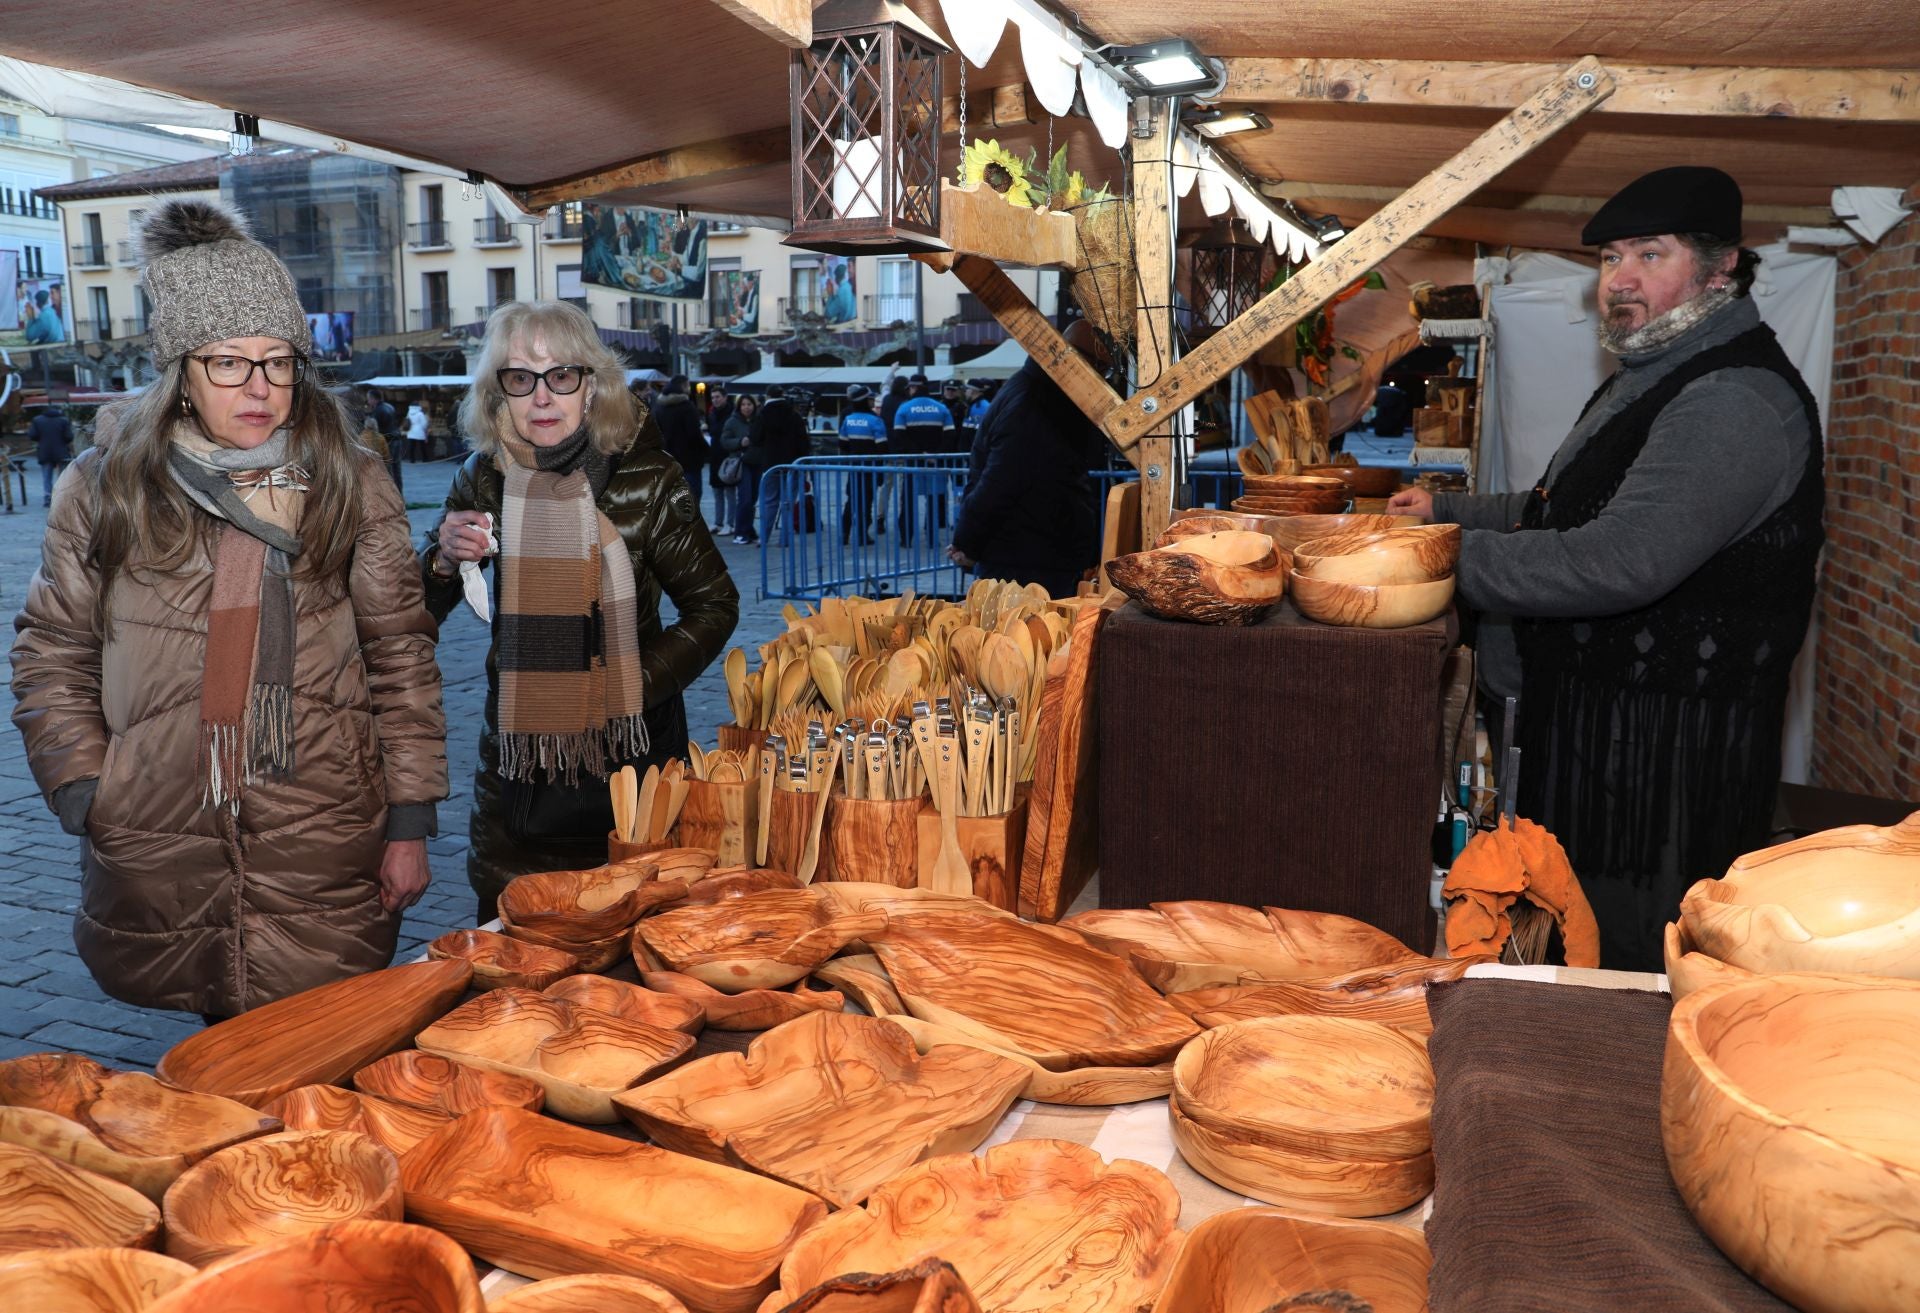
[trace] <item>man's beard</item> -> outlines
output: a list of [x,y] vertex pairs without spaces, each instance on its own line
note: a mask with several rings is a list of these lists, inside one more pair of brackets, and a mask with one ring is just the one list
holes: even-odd
[[1635,328],[1615,324],[1611,312],[1622,305],[1645,304],[1637,300],[1614,302],[1608,306],[1599,321],[1596,334],[1600,345],[1604,350],[1617,355],[1639,354],[1666,346],[1740,295],[1731,285],[1717,288],[1701,284],[1690,298]]

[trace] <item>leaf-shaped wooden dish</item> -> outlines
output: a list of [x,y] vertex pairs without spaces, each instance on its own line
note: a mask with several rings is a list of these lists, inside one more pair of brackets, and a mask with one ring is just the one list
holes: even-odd
[[1662,1140],[1675,1185],[1702,1230],[1744,1271],[1805,1313],[1889,1313],[1920,1308],[1920,1139],[1920,1054],[1912,1039],[1920,1030],[1920,982],[1869,976],[1832,977],[1775,973],[1702,988],[1674,1006],[1666,1047],[1661,1088]]
[[[1421,1234],[1404,1226],[1298,1214],[1274,1208],[1240,1208],[1213,1215],[1192,1229],[1155,1308],[1155,1313],[1267,1313],[1268,1309],[1366,1307],[1374,1313],[1427,1313],[1431,1256]],[[1352,1303],[1293,1301],[1311,1292],[1344,1292]]]
[[648,909],[662,901],[685,894],[685,882],[674,883],[675,877],[660,879],[660,867],[649,857],[583,870],[552,871],[522,875],[510,880],[502,891],[498,907],[515,925],[561,942],[589,943],[628,930]]
[[502,933],[510,939],[530,945],[567,953],[576,959],[581,972],[603,972],[628,955],[631,929],[624,929],[604,938],[585,941],[569,940],[519,926],[505,910],[501,908],[499,915]]
[[473,967],[472,988],[480,990],[511,987],[539,990],[580,970],[580,959],[573,953],[481,929],[463,929],[439,936],[427,945],[427,956],[432,959],[463,959]]
[[683,1059],[696,1042],[686,1033],[633,1022],[526,990],[504,989],[483,994],[445,1016],[417,1036],[416,1043],[424,1051],[535,1080],[546,1089],[546,1111],[556,1117],[599,1124],[617,1121],[610,1097]]
[[0,1307],[19,1313],[138,1313],[196,1273],[194,1267],[155,1251],[125,1248],[70,1248],[30,1251],[0,1259]]
[[357,1071],[352,1078],[356,1090],[388,1101],[456,1116],[486,1106],[509,1106],[539,1112],[545,1103],[545,1087],[528,1078],[472,1065],[412,1048],[393,1054]]
[[717,1031],[742,1032],[765,1030],[810,1013],[842,1011],[845,1000],[841,992],[808,990],[800,983],[790,990],[758,989],[734,994],[722,993],[694,977],[666,971],[641,971],[641,979],[646,988],[697,1003],[703,1008],[706,1027]]
[[148,1313],[487,1313],[470,1258],[453,1240],[426,1227],[381,1219],[332,1223],[298,1235],[253,1247],[215,1264],[162,1298]]
[[304,1086],[269,1102],[263,1110],[282,1120],[290,1131],[347,1131],[366,1136],[400,1156],[451,1118],[448,1113],[406,1105],[331,1085]]
[[420,1028],[452,1006],[468,988],[473,970],[465,960],[413,962],[326,984],[252,1010],[186,1038],[163,1055],[155,1071],[163,1080],[200,1092],[223,1095],[254,1107],[302,1085],[341,1083],[362,1066],[406,1044]]
[[219,1152],[184,1173],[168,1191],[164,1203],[167,1253],[200,1267],[246,1248],[286,1238],[336,1222],[352,1220],[401,1220],[403,1206],[398,1165],[393,1152],[368,1137],[350,1131],[288,1131],[247,1141]]
[[587,974],[570,977],[547,988],[545,994],[577,1006],[607,1013],[628,1021],[697,1036],[705,1024],[705,1011],[701,1004],[693,1000],[598,975]]
[[672,969],[727,993],[779,988],[798,981],[848,943],[885,930],[888,917],[882,910],[836,915],[831,904],[810,889],[767,891],[662,913],[641,922],[635,932],[635,955],[640,957],[642,945]]
[[1426,961],[1399,941],[1364,922],[1333,914],[1202,901],[1153,903],[1148,909],[1091,910],[1061,921],[1103,949],[1129,959],[1149,982],[1166,994],[1224,985],[1318,977],[1365,969]]
[[666,912],[693,905],[703,905],[771,890],[796,890],[804,887],[795,875],[786,871],[764,868],[729,867],[713,870],[690,882],[684,896],[659,904],[655,911]]
[[1426,1036],[1432,1029],[1425,993],[1430,983],[1460,979],[1471,966],[1496,961],[1490,956],[1476,955],[1450,959],[1423,959],[1411,964],[1365,969],[1332,976],[1250,985],[1219,986],[1168,995],[1168,1001],[1207,1028],[1264,1017],[1294,1015],[1335,1017],[1376,1022]]
[[162,1218],[155,1204],[133,1188],[18,1145],[0,1143],[0,1256],[26,1250],[78,1247],[154,1248]]
[[45,1053],[0,1062],[0,1140],[23,1145],[131,1186],[156,1202],[179,1173],[211,1152],[253,1136],[282,1129],[278,1120],[230,1099],[175,1088],[141,1072],[118,1072],[80,1055]]
[[814,968],[813,977],[843,992],[871,1016],[893,1016],[907,1012],[877,956],[870,954],[842,954]]
[[486,1313],[688,1313],[685,1305],[670,1292],[656,1283],[639,1277],[603,1273],[560,1277],[524,1285],[490,1301]]
[[1083,1067],[1061,1072],[1049,1070],[1022,1053],[989,1045],[968,1034],[909,1015],[889,1015],[886,1019],[903,1028],[913,1039],[917,1050],[926,1055],[938,1046],[965,1045],[1017,1062],[1029,1075],[1020,1096],[1038,1102],[1074,1106],[1108,1106],[1167,1097],[1173,1088],[1173,1062],[1143,1067]]
[[910,1036],[889,1021],[843,1013],[817,1013],[782,1025],[755,1038],[746,1053],[714,1054],[615,1097],[616,1107],[657,1145],[683,1153],[754,1170],[818,1195],[838,1208],[856,1204],[881,1183],[928,1156],[970,1150],[985,1139],[1028,1081],[1021,1065],[975,1048],[943,1045],[920,1057]]
[[1056,1140],[1024,1140],[998,1145],[982,1155],[954,1154],[927,1160],[878,1187],[864,1205],[839,1212],[803,1236],[781,1266],[779,1291],[762,1305],[762,1313],[774,1313],[828,1279],[846,1274],[889,1272],[941,1257],[955,1268],[982,1309],[1026,1313],[1054,1310],[1132,1310],[1148,1307],[1169,1274],[1180,1245],[1178,1196],[1170,1180],[1152,1167],[1122,1159],[1107,1164],[1094,1150]]
[[1149,1066],[1170,1058],[1199,1028],[1156,994],[1125,960],[1098,949],[1070,931],[984,914],[931,912],[894,919],[883,934],[870,940],[898,993],[915,1016],[961,1031],[996,1047],[1022,1053],[1053,1071],[1086,1066]]
[[541,1277],[616,1271],[658,1282],[698,1313],[746,1313],[773,1287],[779,1263],[797,1238],[823,1218],[827,1207],[813,1196],[766,1178],[511,1109],[492,1108],[459,1118],[409,1154],[403,1169],[409,1211],[452,1237],[481,1258],[525,1275]]
[[1433,1188],[1434,1164],[1431,1153],[1404,1158],[1375,1160],[1297,1153],[1273,1149],[1260,1139],[1231,1136],[1184,1116],[1177,1093],[1169,1097],[1168,1108],[1172,1139],[1182,1158],[1199,1173],[1230,1190],[1280,1206],[1351,1217],[1376,1217],[1398,1212],[1425,1197]]
[[832,1278],[802,1295],[781,1313],[981,1313],[965,1283],[951,1265],[939,1260],[928,1260],[903,1271],[884,1274],[853,1274]]
[[828,899],[840,915],[880,910],[892,916],[934,912],[976,913],[1012,918],[1014,914],[974,895],[941,893],[936,890],[868,882],[821,881],[811,886],[818,896]]

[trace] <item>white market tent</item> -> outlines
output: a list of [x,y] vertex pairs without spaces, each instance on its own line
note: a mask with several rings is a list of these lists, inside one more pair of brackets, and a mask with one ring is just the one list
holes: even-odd
[[1028,359],[1027,352],[1010,338],[983,355],[959,364],[947,365],[930,365],[923,371],[907,366],[884,365],[831,367],[781,366],[764,368],[727,380],[730,388],[778,386],[840,391],[856,383],[875,388],[883,387],[894,374],[905,376],[921,372],[932,382],[977,377],[1004,379],[1016,372]]

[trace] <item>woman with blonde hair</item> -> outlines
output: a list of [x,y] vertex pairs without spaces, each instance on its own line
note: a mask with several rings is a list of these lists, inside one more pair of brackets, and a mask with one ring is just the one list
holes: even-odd
[[12,652],[15,716],[37,781],[68,832],[84,836],[76,946],[104,991],[127,1002],[225,1016],[391,961],[402,910],[425,891],[435,803],[447,795],[436,625],[424,607],[399,494],[310,372],[308,325],[288,270],[226,208],[208,200],[168,200],[148,215],[140,234],[157,381],[100,417],[96,443],[61,478]]
[[[443,619],[462,598],[461,565],[493,563],[492,643],[487,662],[489,684],[469,828],[468,872],[486,921],[506,880],[529,871],[586,867],[603,862],[612,816],[606,777],[625,763],[643,769],[681,753],[688,737],[682,692],[719,654],[738,621],[738,593],[677,463],[663,452],[657,427],[626,386],[624,369],[581,309],[563,302],[514,302],[494,310],[458,421],[475,450],[455,475],[442,519],[427,536],[420,556],[430,610]],[[658,608],[663,591],[678,611],[675,624],[663,627]]]

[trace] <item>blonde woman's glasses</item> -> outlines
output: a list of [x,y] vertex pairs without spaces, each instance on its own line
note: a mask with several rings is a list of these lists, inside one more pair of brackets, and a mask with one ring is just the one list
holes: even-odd
[[260,369],[271,386],[291,387],[303,378],[307,362],[304,356],[284,355],[257,360],[231,355],[196,355],[187,357],[202,364],[209,382],[216,386],[227,388],[238,388],[247,384],[255,369]]
[[521,397],[530,395],[540,383],[544,382],[549,392],[558,395],[566,395],[578,391],[587,375],[593,372],[591,367],[568,365],[553,367],[541,372],[518,368],[504,368],[496,371],[496,381],[507,396]]

